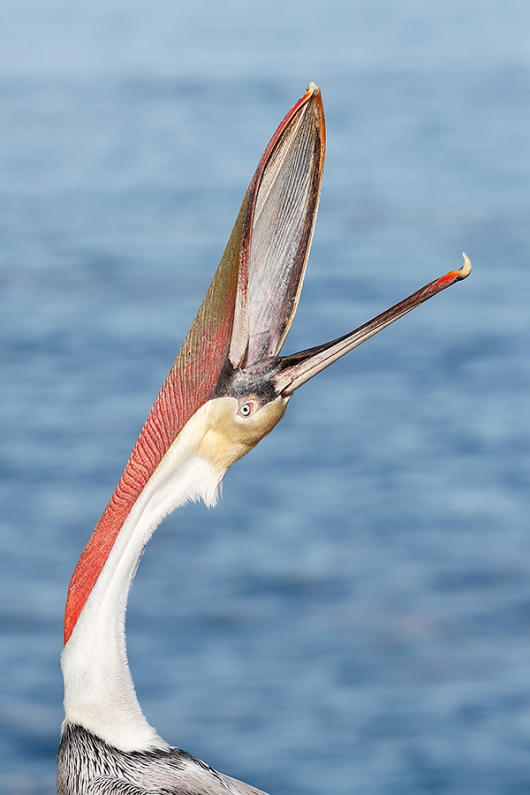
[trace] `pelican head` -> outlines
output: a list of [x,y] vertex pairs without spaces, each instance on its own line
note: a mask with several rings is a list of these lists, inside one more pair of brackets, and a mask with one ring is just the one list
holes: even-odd
[[279,126],[264,153],[247,191],[226,250],[203,304],[178,356],[169,379],[185,371],[187,383],[186,404],[191,408],[178,416],[187,421],[199,407],[208,405],[201,431],[195,430],[199,453],[209,460],[221,477],[230,465],[240,458],[269,433],[281,418],[294,391],[339,358],[435,294],[469,275],[472,265],[465,254],[462,267],[431,283],[367,323],[335,340],[288,356],[281,356],[280,352],[295,315],[305,273],[319,202],[325,154],[325,124],[320,89],[311,82],[305,94],[293,107]]

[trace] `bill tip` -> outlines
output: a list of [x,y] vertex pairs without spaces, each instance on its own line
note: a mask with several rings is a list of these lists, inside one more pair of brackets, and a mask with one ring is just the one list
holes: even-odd
[[462,255],[464,262],[459,271],[459,280],[467,278],[470,274],[472,270],[472,265],[471,261],[464,251]]
[[310,82],[307,87],[307,93],[313,94],[318,96],[321,92],[320,93],[320,89],[314,82]]

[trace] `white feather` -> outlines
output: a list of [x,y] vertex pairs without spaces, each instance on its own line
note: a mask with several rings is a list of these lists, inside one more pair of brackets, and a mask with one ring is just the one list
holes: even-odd
[[146,720],[139,705],[128,666],[125,637],[125,617],[128,594],[145,545],[160,522],[173,510],[188,501],[203,499],[208,506],[215,505],[224,472],[196,452],[208,426],[209,404],[205,404],[193,415],[172,445],[151,477],[123,525],[109,556],[64,649],[61,661],[65,685],[65,722],[77,723],[122,751],[142,750],[152,747],[168,747]]

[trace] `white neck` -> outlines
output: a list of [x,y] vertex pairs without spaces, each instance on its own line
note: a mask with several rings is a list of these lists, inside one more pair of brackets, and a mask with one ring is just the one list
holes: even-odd
[[148,482],[123,525],[98,579],[87,600],[62,655],[62,665],[65,687],[65,713],[67,722],[79,724],[111,744],[125,751],[167,746],[145,719],[137,699],[128,664],[125,637],[125,619],[128,595],[145,545],[158,525],[169,513],[189,500],[203,499],[207,505],[215,504],[220,483],[226,469],[215,466],[197,451],[209,425],[210,401],[196,412],[171,446]]

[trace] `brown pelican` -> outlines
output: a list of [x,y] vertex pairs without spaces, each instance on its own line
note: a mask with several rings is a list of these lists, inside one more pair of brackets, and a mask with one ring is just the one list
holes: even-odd
[[312,82],[303,97],[294,105],[276,131],[262,157],[248,189],[226,249],[204,301],[146,421],[119,482],[77,564],[69,588],[64,621],[65,643],[62,659],[65,716],[58,758],[57,792],[62,795],[206,795],[260,793],[255,788],[220,773],[186,753],[168,745],[147,722],[140,708],[128,667],[125,637],[125,615],[129,591],[146,543],[164,517],[189,500],[201,499],[214,506],[221,481],[228,468],[267,435],[281,418],[294,391],[327,366],[435,294],[469,275],[472,266],[465,254],[462,268],[446,274],[359,328],[331,342],[286,357],[279,354],[297,308],[318,207],[324,160],[325,130],[320,90]]

